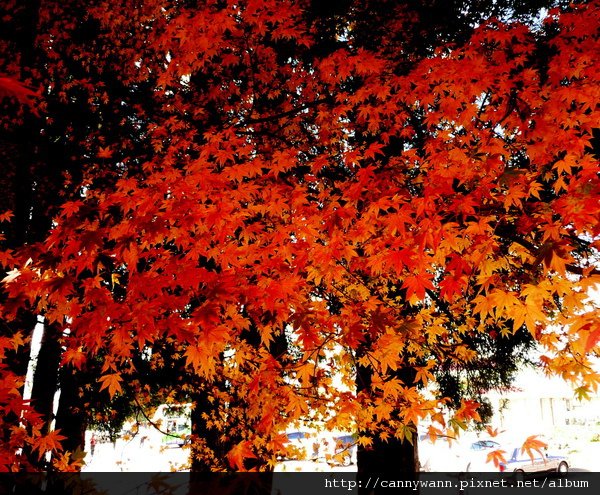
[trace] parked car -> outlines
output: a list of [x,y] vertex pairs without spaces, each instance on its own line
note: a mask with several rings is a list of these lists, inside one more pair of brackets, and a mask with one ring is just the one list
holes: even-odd
[[503,450],[501,444],[495,440],[481,439],[470,443],[463,454],[466,472],[481,472],[498,471],[498,468],[492,462],[488,462],[488,454],[492,451],[499,450]]
[[559,473],[567,473],[569,469],[569,462],[567,457],[563,455],[550,454],[544,450],[541,453],[537,451],[532,451],[533,459],[520,447],[515,447],[507,450],[506,462],[500,464],[500,471],[504,472],[527,473],[538,473],[555,471]]
[[163,435],[162,440],[163,445],[170,447],[182,447],[190,442],[191,430],[188,418],[175,418],[167,420],[166,434]]
[[315,436],[309,432],[305,431],[294,431],[286,434],[288,442],[287,449],[287,454],[284,460],[305,460],[316,459],[319,455],[319,444]]
[[479,440],[474,442],[470,446],[470,450],[477,452],[480,451],[492,449],[496,449],[500,447],[500,445],[498,442],[491,440]]

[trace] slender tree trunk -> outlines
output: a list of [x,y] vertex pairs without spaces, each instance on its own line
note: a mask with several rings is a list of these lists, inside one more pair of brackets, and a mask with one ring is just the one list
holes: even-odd
[[[44,433],[50,431],[54,417],[54,398],[58,385],[58,371],[61,354],[60,338],[62,330],[56,324],[45,324],[44,330],[35,370],[32,390],[31,395],[31,402],[37,412],[41,414],[44,422]],[[37,453],[30,453],[30,462],[40,468],[47,467],[44,458],[38,459]]]
[[85,449],[85,436],[86,424],[85,413],[81,389],[81,385],[78,380],[79,372],[71,367],[63,366],[60,371],[59,375],[60,379],[60,397],[56,420],[55,429],[60,430],[60,434],[66,437],[62,442],[62,446],[65,451],[75,452],[79,450],[82,451]]

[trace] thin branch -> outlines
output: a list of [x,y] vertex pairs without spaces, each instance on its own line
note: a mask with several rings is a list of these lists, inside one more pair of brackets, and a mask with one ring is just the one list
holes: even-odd
[[162,430],[158,424],[151,419],[149,417],[144,410],[142,406],[139,402],[136,396],[134,395],[133,397],[134,401],[142,415],[143,415],[147,422],[159,432],[164,435],[166,435],[175,438],[181,438],[181,436],[179,435],[174,435],[171,433]]
[[[512,234],[505,230],[499,231],[496,228],[496,233],[503,238],[512,240],[514,242],[526,248],[535,258],[534,267],[540,263],[543,256],[543,251],[531,242],[517,235]],[[570,263],[564,265],[570,273],[577,275],[600,275],[600,270],[596,268],[580,266]]]
[[326,97],[302,105],[294,108],[288,111],[268,116],[257,118],[250,118],[243,121],[238,124],[238,127],[260,123],[270,122],[279,120],[283,118],[289,117],[301,112],[306,109],[317,106],[322,103],[330,102],[332,98]]

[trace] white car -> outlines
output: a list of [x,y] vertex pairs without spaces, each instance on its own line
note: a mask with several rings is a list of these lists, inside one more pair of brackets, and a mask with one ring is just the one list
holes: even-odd
[[537,451],[532,451],[533,459],[520,447],[509,448],[505,456],[506,462],[500,464],[500,471],[504,472],[527,473],[533,473],[550,472],[554,471],[560,473],[567,473],[569,469],[569,465],[567,457],[562,455],[554,455],[550,454],[545,451],[541,453]]

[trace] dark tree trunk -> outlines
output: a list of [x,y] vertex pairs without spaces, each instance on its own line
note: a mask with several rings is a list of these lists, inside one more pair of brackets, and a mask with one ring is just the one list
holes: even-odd
[[[222,435],[218,428],[211,427],[208,423],[213,415],[217,413],[218,409],[221,405],[214,401],[210,401],[210,393],[202,389],[192,397],[193,407],[191,414],[191,433],[194,440],[191,451],[191,465],[190,469],[192,473],[205,473],[215,470],[215,462],[225,462],[225,457],[228,451],[229,442],[224,442],[220,437]],[[211,460],[210,456],[214,456]]]
[[[30,311],[21,311],[15,321],[7,322],[0,319],[0,336],[11,336],[15,334],[20,330],[27,334],[31,334],[36,324],[36,317]],[[7,351],[3,360],[3,364],[7,366],[10,371],[20,376],[26,376],[29,361],[30,349],[30,345],[25,345],[14,351]],[[9,442],[14,428],[18,428],[21,422],[19,415],[12,411],[5,414],[2,419],[2,427],[0,427],[0,444]]]
[[368,450],[364,448],[359,448],[357,456],[358,464],[358,471],[362,473],[393,473],[406,475],[406,479],[417,479],[413,475],[417,473],[418,459],[418,449],[416,443],[412,444],[406,440],[402,441],[394,439],[391,439],[385,442],[374,437],[372,448]]
[[[402,440],[391,438],[386,441],[381,440],[378,436],[370,434],[370,432],[361,432],[361,434],[370,436],[372,440],[372,445],[368,447],[358,446],[357,455],[357,469],[360,479],[373,475],[393,475],[393,479],[401,479],[405,481],[417,480],[419,469],[417,438],[412,443],[406,439]],[[357,391],[368,390],[371,384],[372,370],[362,366],[357,369]],[[394,374],[406,383],[412,383],[414,369],[400,369]],[[368,488],[363,484],[359,489],[357,493],[366,495],[384,493],[386,490],[378,486],[374,490],[372,486]],[[411,493],[418,493],[418,491],[411,491]]]
[[221,405],[217,402],[210,400],[210,392],[202,389],[192,397],[193,406],[191,414],[191,425],[192,441],[189,485],[188,490],[188,495],[195,495],[201,493],[218,493],[224,491],[225,486],[221,487],[224,475],[216,475],[212,472],[218,469],[216,464],[222,464],[221,470],[225,470],[227,466],[226,461],[226,454],[232,446],[230,437],[226,443],[221,438],[222,433],[219,429],[208,424],[212,415],[216,414]]
[[60,434],[66,437],[62,442],[62,446],[65,451],[75,452],[79,450],[83,451],[85,447],[86,416],[83,401],[83,396],[78,378],[79,372],[70,367],[65,366],[60,369],[60,393],[59,406],[57,412],[55,429],[60,430]]
[[[211,401],[208,391],[200,391],[192,398],[194,406],[191,416],[192,437],[203,442],[200,446],[192,445],[190,483],[187,495],[194,495],[198,493],[218,493],[226,489],[231,490],[231,483],[236,483],[236,492],[258,495],[270,495],[273,482],[272,473],[265,472],[254,476],[249,475],[228,479],[226,475],[215,475],[210,473],[215,470],[215,462],[222,462],[224,470],[228,470],[226,455],[233,446],[242,439],[229,434],[226,443],[221,439],[222,433],[218,429],[209,427],[207,423],[206,417],[216,413],[219,407],[224,406]],[[270,352],[276,359],[283,360],[287,347],[287,338],[284,332],[276,336],[270,347]],[[240,336],[246,341],[256,347],[261,346],[261,335],[254,326]],[[252,466],[248,465],[247,468],[256,468],[265,462],[257,459]],[[211,452],[215,456],[212,460],[205,457],[205,451]],[[236,397],[239,402],[253,399],[246,397],[242,398]],[[220,385],[226,387],[225,382]]]

